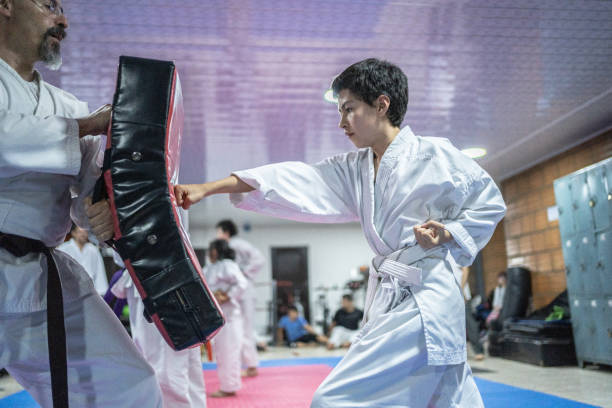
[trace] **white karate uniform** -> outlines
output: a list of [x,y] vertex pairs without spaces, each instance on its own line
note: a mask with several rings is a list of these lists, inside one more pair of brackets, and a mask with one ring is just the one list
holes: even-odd
[[247,279],[247,287],[240,301],[243,325],[243,341],[241,351],[241,362],[243,367],[256,367],[259,361],[258,358],[254,325],[256,308],[255,293],[255,278],[264,266],[265,259],[261,252],[247,241],[238,237],[232,237],[229,241],[230,247],[236,251],[236,262]]
[[328,342],[336,347],[341,346],[346,343],[353,343],[357,338],[359,330],[351,330],[347,328],[342,326],[336,325],[332,330]]
[[200,347],[177,351],[173,350],[166,342],[153,323],[149,323],[144,316],[144,304],[128,272],[124,270],[123,274],[110,290],[118,298],[127,299],[130,312],[130,324],[133,341],[142,354],[154,369],[161,388],[164,408],[206,408],[206,392],[202,367]]
[[74,239],[71,239],[58,246],[57,249],[66,253],[82,266],[91,278],[97,292],[102,296],[108,291],[108,281],[104,264],[103,259],[98,248],[90,242],[85,243],[82,250],[78,245]]
[[207,265],[203,271],[210,290],[214,292],[220,290],[226,293],[230,300],[220,305],[225,318],[225,324],[212,340],[213,354],[217,363],[217,371],[219,378],[220,390],[227,392],[235,392],[241,388],[241,349],[243,334],[243,325],[240,301],[248,285],[247,281],[235,261],[225,259]]
[[[69,94],[42,81],[37,73],[38,99],[32,89],[10,66],[0,59],[0,231],[39,240],[52,248],[62,242],[71,225],[71,218],[81,226],[87,228],[88,224],[82,200],[91,191],[100,172],[100,137],[78,138],[78,123],[73,118],[88,115],[87,105]],[[160,392],[152,369],[140,355],[116,317],[94,290],[91,279],[81,266],[63,252],[53,251],[62,286],[67,344],[69,403],[74,407],[161,407]],[[48,354],[46,310],[47,260],[45,254],[31,253],[18,259],[0,247],[0,362],[19,383],[24,386],[42,407],[52,407]]]
[[[312,403],[312,407],[445,406],[479,407],[483,404],[466,361],[464,301],[459,287],[460,270],[457,265],[469,265],[489,239],[505,212],[505,205],[497,186],[486,172],[445,139],[414,136],[409,127],[404,127],[384,153],[375,180],[373,154],[370,148],[335,156],[313,165],[296,162],[279,163],[233,173],[256,190],[246,194],[231,194],[230,199],[237,207],[297,221],[333,223],[359,221],[370,246],[379,255],[373,259],[365,313],[368,320],[346,355],[317,390]],[[453,242],[425,251],[416,242],[412,226],[434,219],[443,223],[454,238]]]

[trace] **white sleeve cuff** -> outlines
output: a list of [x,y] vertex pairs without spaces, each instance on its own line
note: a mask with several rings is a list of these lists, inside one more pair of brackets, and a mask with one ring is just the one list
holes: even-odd
[[66,119],[66,133],[68,137],[66,139],[66,146],[68,154],[69,174],[74,175],[78,175],[81,167],[82,154],[81,150],[81,146],[79,136],[79,128],[78,123],[76,119]]
[[470,265],[478,253],[478,248],[474,240],[463,226],[458,222],[452,221],[445,224],[445,229],[450,232],[453,237],[454,241],[446,245],[459,265],[464,266]]

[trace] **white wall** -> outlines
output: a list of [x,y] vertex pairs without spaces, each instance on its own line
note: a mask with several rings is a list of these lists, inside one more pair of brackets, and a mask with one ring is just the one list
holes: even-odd
[[[374,254],[369,247],[358,224],[338,224],[334,225],[318,224],[288,223],[284,225],[254,225],[250,231],[240,231],[239,236],[249,241],[263,253],[267,260],[266,266],[256,280],[258,290],[256,331],[263,335],[268,320],[265,308],[271,297],[270,286],[262,286],[271,281],[272,277],[271,262],[271,247],[308,247],[308,264],[310,307],[312,320],[319,318],[322,309],[315,305],[319,292],[314,289],[322,285],[328,287],[338,286],[338,290],[329,290],[328,295],[328,302],[332,315],[339,306],[345,283],[357,277],[350,272],[362,265],[368,265]],[[190,233],[193,246],[197,248],[206,248],[215,235],[214,226],[192,226]],[[361,306],[364,301],[358,297],[355,302]]]

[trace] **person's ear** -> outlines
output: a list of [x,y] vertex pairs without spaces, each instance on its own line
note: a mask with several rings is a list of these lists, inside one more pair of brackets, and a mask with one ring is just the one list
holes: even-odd
[[2,15],[8,18],[11,17],[13,7],[13,3],[12,0],[0,0],[0,15]]
[[377,99],[377,113],[382,116],[386,115],[390,105],[390,98],[386,95],[380,95]]

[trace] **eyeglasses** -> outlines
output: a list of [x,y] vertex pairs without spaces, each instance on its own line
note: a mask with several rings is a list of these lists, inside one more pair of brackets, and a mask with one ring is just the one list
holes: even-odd
[[59,6],[57,1],[55,0],[51,0],[46,3],[41,4],[36,0],[31,0],[34,4],[42,10],[55,15],[58,16],[62,16],[64,15],[64,11],[63,7]]

